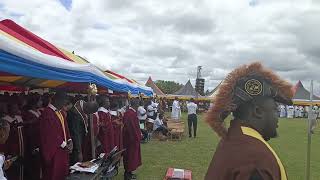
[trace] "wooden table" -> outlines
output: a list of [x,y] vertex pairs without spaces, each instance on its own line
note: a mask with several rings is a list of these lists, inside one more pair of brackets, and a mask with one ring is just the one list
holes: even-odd
[[184,134],[184,132],[185,126],[183,121],[177,121],[179,122],[169,120],[168,122],[167,120],[167,124],[169,131],[170,129],[170,139],[173,140],[181,140]]

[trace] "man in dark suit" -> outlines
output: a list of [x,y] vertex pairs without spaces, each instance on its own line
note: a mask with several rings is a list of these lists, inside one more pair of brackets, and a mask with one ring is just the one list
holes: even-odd
[[73,107],[68,111],[67,116],[68,125],[70,130],[70,134],[74,144],[73,149],[70,160],[70,163],[73,164],[77,162],[82,162],[83,160],[83,149],[82,145],[84,141],[85,137],[90,135],[89,124],[89,117],[88,115],[93,113],[97,111],[98,107],[97,103],[95,102],[89,102],[89,103],[82,100],[80,100],[75,103]]

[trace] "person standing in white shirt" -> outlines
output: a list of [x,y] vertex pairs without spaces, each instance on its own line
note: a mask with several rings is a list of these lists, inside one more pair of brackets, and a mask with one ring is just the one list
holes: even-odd
[[145,141],[148,137],[148,133],[146,129],[146,122],[147,116],[147,112],[144,107],[143,101],[140,101],[139,104],[139,106],[137,110],[137,116],[139,120],[140,124],[140,128],[142,135],[143,133],[143,139],[141,140]]
[[138,108],[137,113],[138,111],[137,115],[140,122],[141,123],[145,123],[145,121],[147,118],[147,112],[144,107],[143,105],[143,101],[140,101],[139,105],[140,105]]
[[193,125],[194,137],[194,138],[196,137],[197,125],[197,117],[196,113],[197,109],[198,109],[197,104],[194,103],[194,99],[192,97],[190,101],[187,105],[188,115],[188,125],[189,133],[189,137],[193,137],[192,136],[191,130]]
[[152,119],[155,120],[156,118],[156,107],[155,109],[152,101],[150,101],[148,102],[147,111],[147,117]]

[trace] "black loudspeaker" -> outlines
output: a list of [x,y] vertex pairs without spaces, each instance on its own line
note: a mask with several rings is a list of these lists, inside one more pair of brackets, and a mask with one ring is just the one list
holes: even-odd
[[204,96],[204,89],[205,79],[201,78],[197,78],[196,81],[196,83],[195,88],[198,93],[203,96]]

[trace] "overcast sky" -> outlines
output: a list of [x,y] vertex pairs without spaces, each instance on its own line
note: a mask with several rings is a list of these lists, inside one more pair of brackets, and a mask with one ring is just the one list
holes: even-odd
[[[206,79],[206,88],[212,89],[234,68],[241,64],[259,60],[293,83],[302,80],[306,86],[309,86],[309,80],[314,79],[320,82],[320,3],[314,0],[209,0],[91,0],[0,0],[0,19],[9,18],[50,42],[87,58],[93,63],[103,69],[109,69],[144,83],[150,75],[155,80],[173,80],[184,84],[190,78],[194,84],[196,73],[196,67],[199,65],[203,66],[202,76]],[[318,82],[315,88],[320,89]]]

